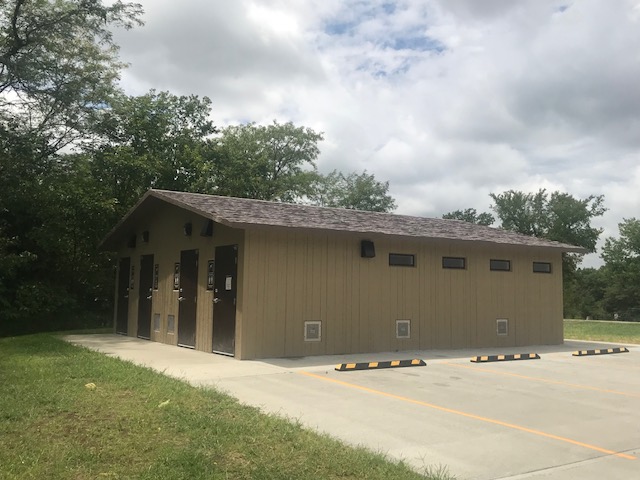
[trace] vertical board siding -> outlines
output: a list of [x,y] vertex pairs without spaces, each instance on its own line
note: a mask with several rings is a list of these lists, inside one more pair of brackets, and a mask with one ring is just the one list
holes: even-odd
[[[238,262],[236,326],[236,357],[242,358],[287,357],[364,352],[546,344],[562,343],[562,260],[560,252],[542,249],[507,246],[490,246],[474,243],[364,236],[333,232],[308,232],[290,229],[249,229],[245,231],[215,224],[213,237],[200,237],[200,230],[205,218],[168,204],[155,212],[137,232],[138,240],[135,248],[121,248],[119,257],[130,257],[135,270],[134,289],[130,292],[128,334],[137,335],[138,293],[141,255],[152,254],[159,267],[159,288],[152,293],[152,315],[161,314],[160,331],[151,330],[151,340],[175,345],[177,341],[178,318],[178,292],[173,290],[173,268],[183,250],[199,250],[196,343],[196,350],[211,351],[212,329],[215,321],[213,304],[214,292],[206,289],[208,259],[215,259],[215,246],[238,245]],[[322,321],[322,337],[320,342],[304,342],[304,321]],[[389,266],[388,253],[414,254],[416,258],[416,267]],[[467,259],[466,270],[442,269],[442,256],[461,256]],[[410,339],[396,339],[396,320],[411,320]],[[360,258],[360,241],[364,239],[375,241],[375,258]],[[511,259],[511,272],[490,271],[489,259]],[[533,261],[552,262],[553,274],[532,273]],[[508,319],[508,336],[496,336],[497,318]],[[175,330],[173,334],[167,331],[167,315],[175,315]],[[194,223],[191,237],[183,235],[182,228],[185,222]],[[141,242],[141,232],[149,229],[149,243]]]
[[[168,204],[156,210],[136,231],[137,243],[135,248],[124,247],[118,252],[120,257],[130,256],[135,269],[134,290],[130,293],[128,334],[136,337],[137,329],[138,288],[141,255],[154,254],[154,265],[159,264],[159,276],[158,289],[152,292],[152,313],[151,340],[177,346],[177,333],[179,321],[178,310],[178,291],[173,290],[173,280],[174,264],[180,262],[180,251],[193,249],[198,250],[198,269],[196,341],[195,348],[202,351],[211,351],[213,316],[213,291],[207,290],[207,261],[215,258],[215,246],[239,244],[239,264],[243,253],[243,231],[215,224],[213,237],[201,237],[200,232],[206,219],[200,216]],[[167,319],[169,315],[175,315],[175,328],[173,334],[168,331]],[[160,314],[160,332],[155,332],[153,326],[153,314]],[[193,225],[192,236],[184,236],[183,225],[190,221]],[[238,268],[238,297],[241,298],[242,270]],[[149,242],[142,242],[141,235],[144,230],[149,230]],[[238,325],[242,317],[239,313],[236,320]]]
[[[255,332],[249,340],[245,339],[242,358],[274,357],[438,348],[458,348],[562,343],[561,256],[559,252],[528,248],[483,246],[468,242],[422,241],[407,239],[373,238],[377,255],[373,258],[360,258],[360,237],[341,233],[279,232],[265,229],[245,232],[246,268],[244,311],[244,329],[252,325]],[[322,321],[322,341],[304,342],[304,321]],[[416,267],[388,266],[388,253],[416,254]],[[466,270],[442,269],[442,256],[458,256],[467,258]],[[410,339],[396,339],[396,320],[411,320]],[[553,263],[553,274],[532,274],[532,261],[549,261]],[[511,272],[490,271],[489,259],[511,259]],[[500,318],[508,319],[508,336],[497,336],[496,320]]]

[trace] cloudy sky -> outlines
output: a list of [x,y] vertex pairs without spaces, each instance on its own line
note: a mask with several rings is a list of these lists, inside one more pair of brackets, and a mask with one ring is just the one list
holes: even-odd
[[[540,188],[567,192],[580,198],[604,193],[608,212],[594,224],[605,229],[604,236],[617,235],[617,222],[640,214],[640,0],[403,0],[143,0],[145,27],[117,34],[122,59],[132,65],[122,76],[122,85],[130,95],[142,94],[152,89],[211,97],[214,122],[219,126],[249,122],[292,121],[324,133],[318,167],[325,173],[335,168],[346,172],[367,170],[379,180],[390,181],[390,192],[398,202],[397,213],[431,216],[469,207],[488,212],[491,202],[489,195],[511,189],[535,192]],[[585,265],[598,264],[594,256]]]

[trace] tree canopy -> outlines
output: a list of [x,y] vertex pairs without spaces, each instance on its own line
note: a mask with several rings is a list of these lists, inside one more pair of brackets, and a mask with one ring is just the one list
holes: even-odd
[[640,319],[640,220],[633,218],[623,220],[619,225],[619,238],[608,237],[605,241],[602,256],[605,262],[603,270],[606,280],[606,285],[603,303],[606,310],[616,313],[624,319]]
[[103,255],[95,251],[95,235],[105,217],[103,207],[109,202],[99,196],[97,186],[82,163],[69,154],[58,154],[64,146],[90,137],[93,116],[112,100],[118,89],[116,82],[123,64],[119,60],[111,32],[113,27],[129,28],[140,24],[141,9],[139,5],[117,1],[107,6],[98,0],[13,0],[0,3],[0,192],[0,312],[0,332],[12,332],[68,326],[77,319],[77,313],[96,306],[96,292],[109,283],[111,274]]
[[491,226],[495,221],[495,219],[493,215],[487,212],[483,212],[478,214],[475,208],[468,208],[464,210],[457,210],[447,213],[442,216],[443,219],[453,219],[460,220],[475,224],[487,226]]
[[88,118],[95,109],[106,102],[117,89],[116,82],[124,64],[117,58],[118,48],[112,40],[112,27],[130,28],[141,24],[142,9],[138,4],[116,1],[107,6],[99,0],[15,0],[3,2],[0,7],[0,104],[2,111],[0,122],[20,125],[21,130],[37,134],[40,139],[45,139],[49,151],[56,151],[86,133]]
[[316,160],[320,152],[318,144],[323,138],[322,134],[305,127],[298,127],[290,122],[282,124],[275,121],[268,125],[258,125],[254,123],[224,128],[217,143],[216,156],[212,166],[213,173],[208,189],[217,194],[288,202],[298,201],[312,193],[312,186],[315,176]]
[[319,174],[316,183],[316,189],[311,199],[312,203],[322,206],[382,212],[390,212],[396,208],[395,200],[388,194],[389,182],[380,182],[376,180],[373,174],[369,174],[365,171],[360,174],[353,172],[346,175],[335,170],[325,176]]
[[578,199],[567,193],[556,191],[549,195],[545,189],[540,189],[537,193],[532,193],[510,190],[500,194],[489,194],[494,202],[493,208],[501,223],[501,228],[518,232],[524,234],[584,247],[591,252],[595,252],[597,241],[603,230],[591,226],[591,220],[602,215],[607,210],[603,207],[604,197],[592,195],[584,199]]
[[[114,277],[112,254],[97,251],[97,243],[149,187],[284,201],[310,201],[319,187],[316,165],[322,134],[290,122],[259,125],[252,123],[218,130],[211,119],[211,101],[205,97],[151,91],[144,95],[128,96],[118,89],[117,81],[123,65],[111,32],[116,27],[128,29],[141,24],[142,9],[139,4],[96,0],[13,0],[0,3],[0,201],[0,335],[50,329],[80,327],[110,321]],[[360,193],[358,208],[375,207],[365,203],[366,187],[378,187],[372,176],[349,174],[343,188],[355,188]],[[336,189],[335,193],[346,199],[351,192]]]
[[214,146],[210,136],[217,131],[210,119],[211,101],[206,97],[173,95],[169,92],[157,92],[153,90],[140,96],[117,95],[110,104],[95,115],[93,129],[94,139],[83,148],[92,158],[91,167],[93,175],[105,189],[105,194],[113,198],[119,208],[119,214],[130,207],[148,188],[157,188],[187,191],[205,191],[210,173]]

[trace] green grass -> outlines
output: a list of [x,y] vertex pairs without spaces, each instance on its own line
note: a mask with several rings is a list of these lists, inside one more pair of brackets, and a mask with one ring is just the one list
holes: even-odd
[[[210,389],[195,388],[147,369],[68,344],[49,334],[0,339],[0,479],[11,479],[259,479],[384,479],[451,478],[445,469],[425,467],[424,476],[412,471],[406,464],[389,462],[384,456],[361,449],[347,447],[337,441],[275,416],[261,414],[257,409],[240,405],[230,397]],[[85,386],[94,383],[94,390]]]
[[569,339],[589,340],[635,344],[640,344],[640,323],[634,322],[591,321],[585,320],[564,320],[564,338]]

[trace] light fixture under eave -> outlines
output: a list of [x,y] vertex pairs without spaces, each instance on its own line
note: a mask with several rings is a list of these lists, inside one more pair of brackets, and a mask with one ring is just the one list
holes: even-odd
[[213,236],[214,223],[213,220],[208,219],[204,224],[201,231],[200,235],[204,237],[209,237]]

